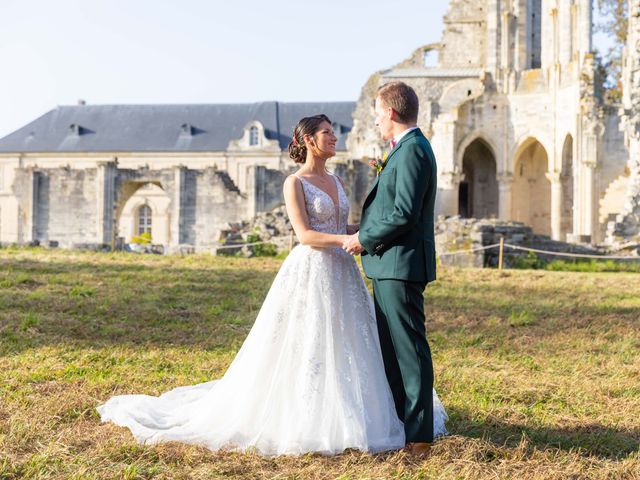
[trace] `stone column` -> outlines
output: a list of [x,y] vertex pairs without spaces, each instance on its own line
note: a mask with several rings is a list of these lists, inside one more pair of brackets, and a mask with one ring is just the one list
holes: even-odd
[[109,245],[113,248],[115,241],[114,232],[115,234],[114,226],[115,218],[114,214],[115,204],[115,182],[117,170],[117,165],[116,161],[111,161],[107,162],[99,162],[97,166],[96,187],[97,213],[96,217],[97,227],[96,244]]
[[247,180],[246,185],[248,202],[247,209],[247,218],[254,218],[257,213],[265,210],[265,200],[266,196],[265,187],[265,177],[266,169],[262,166],[252,166],[247,168]]
[[511,46],[515,39],[512,38],[511,31],[512,13],[508,10],[502,11],[501,24],[501,31],[502,33],[500,49],[501,67],[506,74],[508,70],[513,69],[513,52]]
[[579,240],[584,243],[590,243],[593,237],[595,225],[594,223],[595,201],[594,195],[595,187],[595,180],[594,171],[597,164],[593,161],[584,161],[582,167],[582,180],[583,194],[580,236]]
[[436,198],[436,215],[458,215],[458,186],[461,180],[460,173],[460,168],[456,164],[455,133],[455,117],[449,113],[442,113],[434,123],[433,128],[433,135],[431,143],[438,165],[438,190]]
[[578,8],[578,49],[580,53],[581,62],[585,54],[592,52],[592,35],[593,13],[593,0],[580,0]]
[[172,202],[170,236],[169,241],[170,245],[176,247],[182,243],[183,208],[185,192],[186,167],[181,165],[174,168],[174,188]]
[[571,61],[572,45],[572,6],[570,0],[560,0],[559,24],[560,40],[560,56],[559,60],[562,65],[566,65]]
[[562,185],[560,176],[560,172],[550,172],[546,174],[546,178],[550,181],[551,185],[551,238],[554,240],[561,240],[562,204]]
[[36,238],[36,232],[38,209],[38,173],[34,168],[30,167],[28,170],[28,185],[27,202],[24,209],[26,216],[23,228],[21,241],[26,244],[33,242]]
[[[500,2],[497,0],[487,0],[487,52],[486,56],[487,60],[487,70],[490,71],[495,79],[498,77],[497,73],[500,63],[500,45],[498,45],[499,33],[501,29],[500,18],[500,10],[499,6]],[[502,35],[508,34],[508,32],[503,32]]]
[[465,176],[457,170],[455,171],[441,172],[438,179],[438,190],[436,200],[436,206],[435,210],[436,218],[438,215],[451,216],[459,215],[459,185]]
[[508,172],[504,172],[497,175],[497,178],[499,186],[499,219],[505,221],[512,219],[512,195],[513,175]]

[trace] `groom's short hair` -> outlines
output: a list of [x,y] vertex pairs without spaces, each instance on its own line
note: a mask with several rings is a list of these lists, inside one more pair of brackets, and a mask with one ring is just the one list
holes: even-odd
[[398,121],[405,124],[416,123],[419,109],[419,100],[417,95],[413,88],[401,81],[394,81],[383,85],[378,88],[377,95],[386,106],[392,108],[396,113],[398,117]]

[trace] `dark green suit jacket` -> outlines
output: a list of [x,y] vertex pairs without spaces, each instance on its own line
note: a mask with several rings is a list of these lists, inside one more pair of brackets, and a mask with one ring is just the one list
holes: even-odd
[[436,264],[434,230],[434,209],[437,186],[437,173],[435,157],[428,141],[419,129],[415,129],[404,136],[389,154],[383,169],[374,182],[364,203],[359,234],[359,239],[365,250],[362,255],[362,263],[365,273],[369,278],[382,279],[393,279],[427,283],[436,279]]

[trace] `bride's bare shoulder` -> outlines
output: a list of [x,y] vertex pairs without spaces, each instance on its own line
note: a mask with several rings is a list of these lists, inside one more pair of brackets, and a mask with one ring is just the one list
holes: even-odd
[[301,180],[296,174],[290,174],[285,180],[283,186],[283,191],[285,198],[290,195],[296,197],[303,194],[303,185]]

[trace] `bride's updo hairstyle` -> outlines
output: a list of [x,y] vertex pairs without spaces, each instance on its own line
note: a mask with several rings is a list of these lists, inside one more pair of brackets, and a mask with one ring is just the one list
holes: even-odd
[[298,123],[294,129],[291,142],[289,144],[289,156],[295,163],[302,164],[306,163],[307,148],[304,142],[304,136],[309,135],[313,135],[320,130],[320,125],[324,122],[331,124],[330,118],[323,114],[302,118]]

